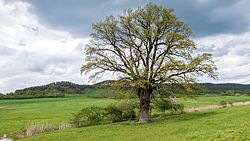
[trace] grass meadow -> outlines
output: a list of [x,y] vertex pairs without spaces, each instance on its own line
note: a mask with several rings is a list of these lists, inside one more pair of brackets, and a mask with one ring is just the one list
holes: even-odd
[[[48,132],[22,139],[23,140],[92,140],[106,140],[110,141],[125,140],[173,140],[234,140],[235,138],[238,140],[250,140],[250,123],[248,119],[250,118],[250,106],[242,106],[216,110],[210,110],[205,112],[193,113],[178,115],[167,115],[158,119],[152,123],[144,124],[133,123],[131,124],[118,123],[114,124],[99,125],[80,128],[73,128],[60,131]],[[102,107],[118,101],[119,100],[104,98],[91,98],[89,94],[85,95],[71,94],[73,95],[68,95],[64,98],[46,98],[34,99],[12,100],[0,100],[0,136],[6,134],[14,136],[18,132],[25,128],[29,124],[33,122],[51,123],[56,124],[65,123],[69,123],[73,113],[77,112],[84,107],[93,106],[97,106]],[[246,101],[250,101],[250,97],[222,96],[213,95],[215,96],[201,96],[193,98],[178,98],[177,101],[184,104],[185,108],[200,107],[208,105],[218,104],[222,101],[233,102]],[[93,95],[98,94],[92,91]]]
[[204,112],[184,114],[180,115],[171,116],[167,116],[152,123],[144,124],[129,124],[131,125],[123,124],[99,125],[80,128],[67,129],[63,131],[59,131],[48,133],[44,133],[36,136],[30,137],[23,139],[25,141],[34,141],[32,140],[40,141],[63,140],[86,141],[134,141],[138,140],[145,141],[208,141],[245,141],[250,140],[250,120],[249,122],[250,114],[250,106],[244,106],[240,107],[236,107],[217,110],[212,110]]

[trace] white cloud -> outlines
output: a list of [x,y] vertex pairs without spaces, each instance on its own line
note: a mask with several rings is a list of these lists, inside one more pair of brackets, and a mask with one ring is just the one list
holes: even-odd
[[214,56],[215,64],[217,65],[219,74],[219,81],[216,82],[238,83],[250,83],[250,59],[249,61],[250,55],[250,31],[236,35],[220,35],[202,38],[196,40],[197,43],[200,48],[199,49],[200,52],[209,52],[213,54]]
[[55,30],[43,25],[39,24],[38,17],[29,12],[30,5],[24,2],[16,1],[9,3],[5,3],[4,1],[0,0],[0,41],[1,42],[0,51],[0,92],[7,92],[33,85],[45,84],[50,82],[66,80],[67,81],[71,81],[79,83],[87,83],[87,77],[80,76],[80,68],[83,61],[83,51],[84,45],[88,42],[89,38],[76,38],[72,36],[68,32]]

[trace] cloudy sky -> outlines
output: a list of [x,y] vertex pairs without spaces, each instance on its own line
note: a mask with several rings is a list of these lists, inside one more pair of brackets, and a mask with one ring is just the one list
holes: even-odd
[[[0,0],[0,92],[4,93],[16,90],[16,89],[58,81],[70,81],[81,84],[88,84],[88,76],[80,76],[80,68],[84,59],[83,48],[89,40],[89,35],[92,31],[91,24],[104,19],[108,15],[116,15],[122,12],[123,9],[134,8],[144,5],[150,1],[144,0]],[[201,82],[230,83],[250,83],[250,0],[154,0],[153,2],[175,10],[176,16],[191,26],[195,35],[194,39],[200,51],[213,53],[215,62],[218,68],[219,76],[219,80],[217,81],[205,78],[201,78]]]

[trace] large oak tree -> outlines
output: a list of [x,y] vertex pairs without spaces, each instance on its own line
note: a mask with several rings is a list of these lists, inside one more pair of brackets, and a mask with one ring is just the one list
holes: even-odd
[[192,53],[196,48],[195,42],[191,40],[192,32],[188,25],[181,21],[173,14],[173,10],[150,3],[145,6],[139,8],[135,10],[128,9],[116,18],[112,16],[108,17],[103,21],[93,24],[93,32],[91,35],[91,40],[86,49],[86,62],[82,67],[82,72],[88,73],[92,70],[92,74],[90,78],[95,79],[101,77],[104,73],[108,71],[116,73],[120,80],[126,81],[137,89],[137,94],[140,100],[140,121],[145,122],[149,121],[149,112],[150,100],[152,93],[159,85],[177,83],[187,83],[194,82],[197,76],[206,74],[208,77],[216,78],[216,68],[212,59],[212,55],[207,53],[199,54]]

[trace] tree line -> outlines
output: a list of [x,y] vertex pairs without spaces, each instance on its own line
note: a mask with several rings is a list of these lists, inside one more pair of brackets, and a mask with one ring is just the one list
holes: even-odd
[[[26,88],[24,89],[16,90],[15,92],[11,92],[6,94],[5,95],[0,93],[0,99],[16,99],[39,98],[51,98],[64,97],[66,93],[67,94],[85,94],[86,90],[89,89],[87,90],[94,88],[102,88],[113,89],[121,91],[121,93],[125,93],[124,91],[128,90],[136,96],[136,91],[130,91],[133,89],[128,87],[130,86],[125,85],[122,87],[116,85],[116,81],[112,80],[107,80],[109,81],[104,81],[91,85],[83,85],[77,84],[70,82],[56,82],[45,85]],[[157,94],[156,95],[168,97],[168,96],[172,96],[178,94],[186,94],[188,97],[188,94],[193,95],[200,95],[203,93],[214,93],[222,95],[250,95],[250,84],[242,84],[226,83],[222,84],[204,83],[195,83],[193,84],[175,84],[169,85],[171,84],[166,84],[153,93]]]

